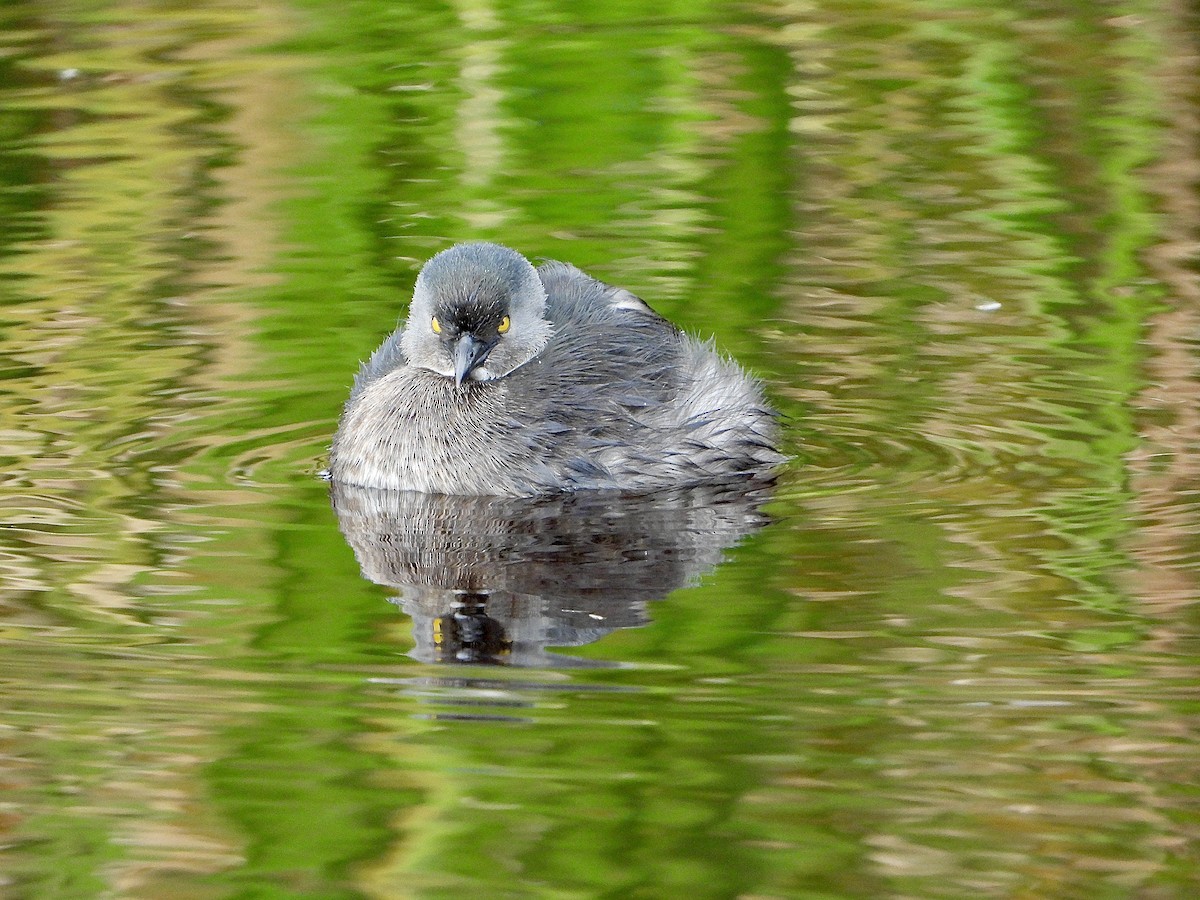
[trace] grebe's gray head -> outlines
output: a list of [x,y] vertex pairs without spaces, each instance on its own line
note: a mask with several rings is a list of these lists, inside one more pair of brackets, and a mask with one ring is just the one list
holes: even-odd
[[401,337],[401,348],[410,364],[454,379],[460,386],[464,380],[486,381],[501,378],[538,355],[550,337],[551,325],[545,318],[546,293],[535,269],[521,254],[497,244],[477,242],[456,245],[435,255],[423,267],[417,279],[406,325]]

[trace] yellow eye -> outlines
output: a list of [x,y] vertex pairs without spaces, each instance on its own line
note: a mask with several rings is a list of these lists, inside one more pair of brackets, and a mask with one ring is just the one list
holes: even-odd
[[442,329],[440,324],[436,316],[431,319],[431,327],[432,331],[436,334],[440,334]]
[[497,328],[497,333],[504,334],[509,330],[511,324],[509,316],[504,316]]

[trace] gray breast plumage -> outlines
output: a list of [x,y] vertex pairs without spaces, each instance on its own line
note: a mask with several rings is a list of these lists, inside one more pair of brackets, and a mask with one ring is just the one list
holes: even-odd
[[[776,421],[755,380],[708,345],[685,335],[628,292],[598,282],[568,264],[548,263],[535,271],[545,293],[544,317],[550,324],[549,337],[535,354],[498,378],[462,381],[415,364],[406,356],[399,331],[387,339],[360,371],[333,442],[329,471],[335,480],[363,486],[462,495],[526,495],[586,489],[637,491],[739,478],[766,479],[783,458],[775,449]],[[407,328],[427,327],[412,311]]]

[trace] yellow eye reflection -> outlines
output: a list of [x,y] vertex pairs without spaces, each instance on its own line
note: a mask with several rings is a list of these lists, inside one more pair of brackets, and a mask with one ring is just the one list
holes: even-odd
[[436,334],[440,334],[442,329],[437,317],[435,315],[431,320],[431,327],[432,331]]
[[497,327],[497,331],[499,334],[503,334],[509,331],[511,324],[509,316],[504,316]]

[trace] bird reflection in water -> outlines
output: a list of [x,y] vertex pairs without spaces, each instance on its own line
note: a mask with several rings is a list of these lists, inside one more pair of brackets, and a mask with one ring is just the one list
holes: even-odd
[[416,659],[427,662],[494,664],[531,667],[602,666],[614,663],[551,653],[548,648],[586,645],[617,629],[644,625],[647,603],[694,582],[721,562],[723,552],[768,521],[761,510],[769,489],[742,481],[635,496],[598,493],[562,494],[535,498],[467,497],[381,490],[334,483],[330,490],[340,526],[366,578],[399,591],[395,601],[413,621]]
[[512,644],[503,625],[496,619],[487,614],[488,592],[454,591],[449,614],[430,617],[431,642],[435,661],[448,661],[482,663],[499,663],[512,653]]

